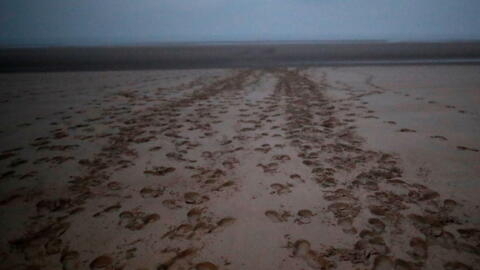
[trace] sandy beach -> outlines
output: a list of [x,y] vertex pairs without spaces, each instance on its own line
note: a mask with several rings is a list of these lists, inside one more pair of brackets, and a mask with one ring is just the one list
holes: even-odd
[[480,65],[405,65],[401,66],[379,66],[243,69],[154,70],[0,74],[0,269],[135,269],[189,269],[204,270],[227,269],[443,269],[447,270],[480,269]]

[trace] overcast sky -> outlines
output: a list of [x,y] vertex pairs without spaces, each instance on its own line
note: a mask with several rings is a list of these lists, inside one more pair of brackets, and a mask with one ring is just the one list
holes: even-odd
[[0,45],[25,43],[30,44],[113,44],[137,42],[216,41],[293,40],[370,39],[404,40],[459,39],[480,39],[480,0],[0,0]]

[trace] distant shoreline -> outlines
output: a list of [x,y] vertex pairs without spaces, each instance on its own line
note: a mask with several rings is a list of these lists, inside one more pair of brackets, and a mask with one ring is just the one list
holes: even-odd
[[306,41],[304,42],[283,42],[195,43],[131,46],[46,47],[42,48],[0,48],[0,72],[28,72],[61,71],[118,70],[165,69],[229,68],[258,67],[343,65],[387,65],[410,64],[480,64],[480,41],[450,42],[404,42],[364,41],[314,42]]

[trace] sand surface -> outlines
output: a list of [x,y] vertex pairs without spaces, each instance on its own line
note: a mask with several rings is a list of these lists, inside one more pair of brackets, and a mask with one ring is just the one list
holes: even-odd
[[0,269],[207,269],[480,269],[480,66],[408,66],[266,69],[230,69],[0,74]]

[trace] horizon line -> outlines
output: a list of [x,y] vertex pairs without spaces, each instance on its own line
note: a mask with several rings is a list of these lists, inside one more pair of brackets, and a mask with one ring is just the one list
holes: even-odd
[[293,44],[347,44],[370,43],[451,43],[480,42],[480,39],[424,39],[420,40],[416,39],[313,39],[311,40],[248,40],[230,41],[226,40],[212,41],[169,41],[123,42],[113,42],[115,43],[100,42],[80,44],[65,42],[52,43],[48,42],[29,43],[22,43],[0,44],[0,49],[11,49],[34,48],[61,48],[112,47],[123,47],[160,46],[194,45],[231,45],[242,44],[263,45],[261,44],[270,45]]

